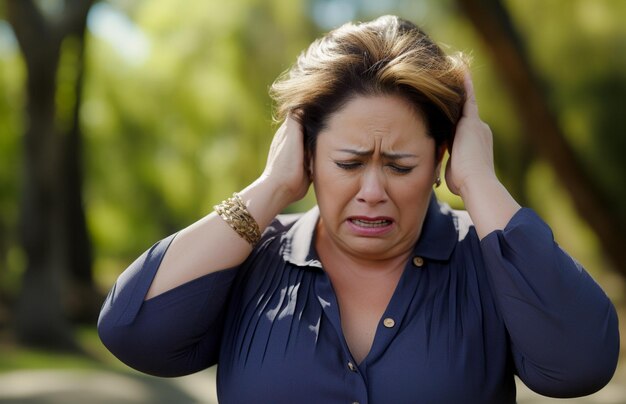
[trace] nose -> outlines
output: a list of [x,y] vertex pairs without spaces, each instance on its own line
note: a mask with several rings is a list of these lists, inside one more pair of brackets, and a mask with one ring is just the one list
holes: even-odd
[[386,202],[388,199],[386,188],[386,180],[383,173],[373,167],[364,172],[361,178],[359,191],[356,196],[357,201],[361,203],[365,203],[371,206]]

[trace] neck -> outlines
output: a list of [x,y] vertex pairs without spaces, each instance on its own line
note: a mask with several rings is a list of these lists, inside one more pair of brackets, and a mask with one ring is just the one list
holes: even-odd
[[391,275],[402,271],[410,255],[411,250],[406,251],[389,257],[365,257],[361,254],[357,254],[346,249],[333,240],[325,229],[320,220],[316,234],[315,245],[318,254],[324,266],[328,270],[332,270],[332,268],[342,268],[342,272],[363,279],[377,279]]

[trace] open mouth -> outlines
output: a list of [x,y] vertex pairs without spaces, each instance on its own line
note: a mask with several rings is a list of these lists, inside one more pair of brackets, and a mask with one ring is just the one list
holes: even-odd
[[351,223],[352,223],[358,226],[368,228],[376,228],[388,226],[392,223],[392,221],[387,219],[377,219],[373,220],[365,219],[349,219]]

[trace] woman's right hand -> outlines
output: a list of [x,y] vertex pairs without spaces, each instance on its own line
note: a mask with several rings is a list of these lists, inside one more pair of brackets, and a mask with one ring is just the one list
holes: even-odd
[[308,164],[308,159],[305,154],[303,128],[301,124],[289,115],[276,132],[272,141],[265,169],[260,179],[261,181],[270,183],[275,188],[287,205],[303,198],[306,194],[310,185],[311,181],[307,168]]

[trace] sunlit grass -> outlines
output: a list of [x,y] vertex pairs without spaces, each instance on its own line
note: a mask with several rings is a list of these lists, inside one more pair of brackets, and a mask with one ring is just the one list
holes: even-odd
[[76,336],[81,347],[85,353],[65,353],[25,347],[19,345],[6,338],[0,338],[0,373],[5,372],[19,370],[50,369],[71,369],[98,370],[107,369],[124,370],[128,369],[110,354],[100,341],[94,327],[81,327],[76,330]]
[[0,372],[19,370],[45,369],[49,368],[62,369],[89,369],[100,368],[103,367],[96,362],[86,357],[74,355],[62,354],[39,350],[30,349],[19,347],[3,345],[0,349]]

